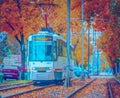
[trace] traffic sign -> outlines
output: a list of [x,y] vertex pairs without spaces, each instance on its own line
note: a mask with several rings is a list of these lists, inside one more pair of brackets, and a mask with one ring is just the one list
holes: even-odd
[[3,35],[4,34],[0,33],[0,43],[3,39]]
[[7,33],[5,32],[0,32],[0,42],[2,42],[5,37]]

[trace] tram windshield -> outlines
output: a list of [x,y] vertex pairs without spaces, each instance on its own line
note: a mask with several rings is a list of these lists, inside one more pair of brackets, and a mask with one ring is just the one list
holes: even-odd
[[56,60],[56,42],[52,41],[35,41],[37,42],[33,42],[29,43],[29,61],[51,61]]

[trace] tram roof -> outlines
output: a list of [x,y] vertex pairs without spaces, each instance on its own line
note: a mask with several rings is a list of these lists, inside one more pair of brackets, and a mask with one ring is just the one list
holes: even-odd
[[52,28],[41,28],[41,29],[38,33],[34,34],[32,34],[28,37],[33,36],[42,35],[46,35],[58,37],[64,40],[65,42],[65,40],[62,35],[55,32],[54,32]]

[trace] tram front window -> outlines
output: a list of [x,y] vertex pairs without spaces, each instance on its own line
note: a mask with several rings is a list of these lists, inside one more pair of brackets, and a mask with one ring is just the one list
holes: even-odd
[[32,55],[29,59],[29,60],[34,61],[50,61],[54,60],[53,56],[54,55],[52,54],[56,54],[54,50],[54,53],[53,52],[53,51],[55,48],[53,44],[52,43],[52,42],[48,43],[40,43],[36,44],[38,43],[34,44],[32,51],[33,50],[30,54],[32,54]]

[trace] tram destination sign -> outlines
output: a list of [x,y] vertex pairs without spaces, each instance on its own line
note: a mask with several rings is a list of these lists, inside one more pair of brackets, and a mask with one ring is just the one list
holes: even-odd
[[38,37],[34,37],[34,41],[52,41],[52,37],[50,36],[36,36]]

